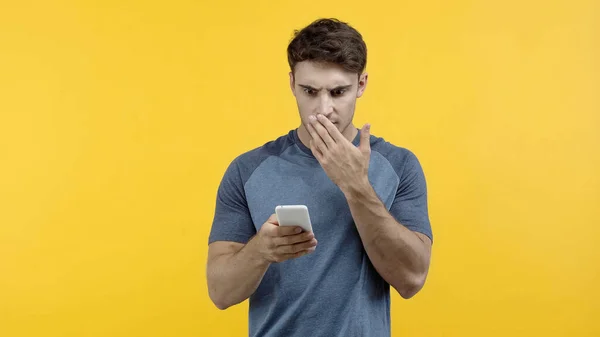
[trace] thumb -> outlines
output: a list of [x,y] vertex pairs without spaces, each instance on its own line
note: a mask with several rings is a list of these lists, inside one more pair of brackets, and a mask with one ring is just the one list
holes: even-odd
[[267,222],[272,224],[275,225],[279,225],[278,218],[276,214],[277,213],[273,213],[268,219]]
[[365,152],[370,151],[370,124],[366,123],[362,128],[361,131],[361,135],[359,147],[361,151]]

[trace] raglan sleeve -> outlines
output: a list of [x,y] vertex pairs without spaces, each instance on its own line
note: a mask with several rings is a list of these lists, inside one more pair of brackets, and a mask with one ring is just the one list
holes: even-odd
[[413,231],[419,232],[426,235],[433,241],[433,236],[428,212],[427,187],[425,176],[420,163],[416,156],[410,151],[402,168],[398,186],[395,197],[390,209],[390,214],[402,225]]
[[256,234],[256,230],[253,223],[244,191],[243,181],[241,176],[237,157],[228,167],[219,185],[216,198],[215,212],[209,238],[209,244],[216,241],[231,241],[241,243],[247,243],[252,236]]

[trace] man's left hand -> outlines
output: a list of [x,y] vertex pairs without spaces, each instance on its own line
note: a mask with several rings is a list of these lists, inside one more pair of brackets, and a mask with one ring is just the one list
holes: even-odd
[[362,128],[360,134],[361,134],[360,143],[358,147],[344,137],[334,124],[324,116],[319,114],[316,116],[310,116],[307,126],[308,131],[311,136],[310,147],[313,154],[317,159],[330,179],[345,193],[352,189],[357,184],[368,183],[368,172],[371,149],[370,146],[370,124],[365,124]]

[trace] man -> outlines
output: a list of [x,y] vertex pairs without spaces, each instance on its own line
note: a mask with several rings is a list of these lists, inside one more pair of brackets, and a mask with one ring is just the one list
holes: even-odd
[[[209,239],[207,274],[210,297],[220,310],[249,299],[249,331],[251,336],[390,336],[390,285],[404,298],[409,299],[423,287],[429,269],[432,235],[428,214],[426,185],[422,168],[414,154],[370,134],[370,124],[357,129],[352,123],[357,98],[362,96],[367,85],[366,46],[360,33],[347,24],[334,19],[320,19],[296,33],[287,50],[290,67],[290,85],[297,102],[301,120],[300,126],[286,135],[238,157],[230,164],[218,189],[215,215]],[[303,204],[308,206],[314,231],[298,233],[297,227],[279,227],[274,211],[276,205]]]

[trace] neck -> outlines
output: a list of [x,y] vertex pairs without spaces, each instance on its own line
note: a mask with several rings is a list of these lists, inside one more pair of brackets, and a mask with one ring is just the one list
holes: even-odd
[[[302,123],[298,128],[298,136],[300,140],[306,147],[310,148],[310,141],[312,138],[310,134]],[[346,127],[342,134],[348,141],[352,142],[358,133],[358,130],[352,123]]]

